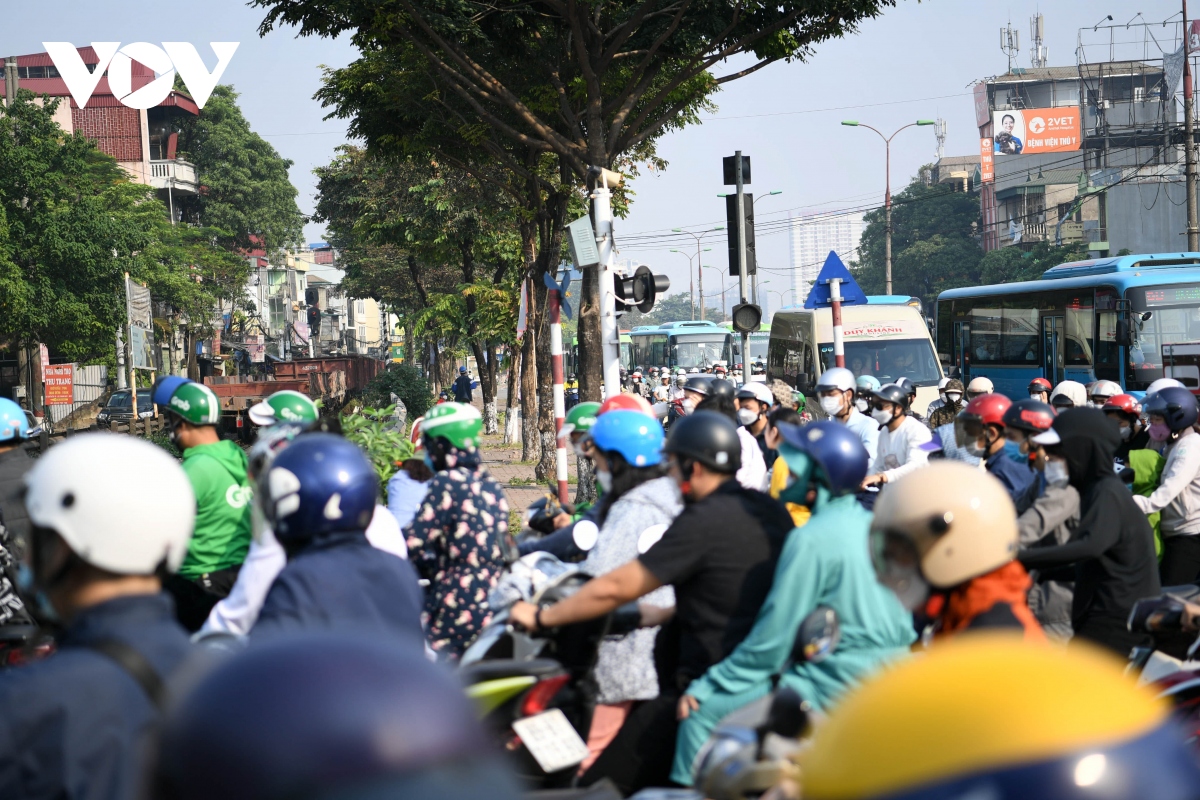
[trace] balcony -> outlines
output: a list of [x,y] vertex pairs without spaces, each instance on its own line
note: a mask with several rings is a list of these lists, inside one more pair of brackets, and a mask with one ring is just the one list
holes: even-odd
[[194,165],[188,162],[176,159],[177,160],[150,160],[150,185],[157,189],[170,189],[174,192],[185,194],[196,194],[198,190]]

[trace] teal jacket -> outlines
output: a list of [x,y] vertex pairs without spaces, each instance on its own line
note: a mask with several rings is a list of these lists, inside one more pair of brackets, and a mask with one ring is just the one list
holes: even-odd
[[[758,615],[752,631],[731,654],[690,685],[687,692],[702,704],[716,693],[737,694],[769,684],[771,677],[783,673],[781,684],[794,689],[817,709],[826,709],[840,694],[877,668],[906,654],[916,637],[910,613],[905,610],[893,593],[879,583],[869,555],[868,532],[871,515],[851,496],[841,497],[822,503],[807,524],[790,532],[777,565],[773,586]],[[799,626],[808,614],[822,604],[835,609],[840,619],[841,639],[835,651],[821,663],[787,664]]]

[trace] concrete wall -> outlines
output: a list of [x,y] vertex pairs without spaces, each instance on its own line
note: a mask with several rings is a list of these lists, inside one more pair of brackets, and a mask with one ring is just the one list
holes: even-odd
[[1125,248],[1134,253],[1183,252],[1186,248],[1186,211],[1183,184],[1129,183],[1107,189],[1107,232],[1111,255]]

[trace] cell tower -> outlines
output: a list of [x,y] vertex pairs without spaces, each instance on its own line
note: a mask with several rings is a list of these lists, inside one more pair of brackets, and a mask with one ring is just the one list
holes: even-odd
[[1010,21],[1005,28],[1001,29],[1000,36],[1000,48],[1006,56],[1008,60],[1008,72],[1012,72],[1014,61],[1020,49],[1019,44],[1019,31],[1013,28]]
[[1044,16],[1039,13],[1030,19],[1030,27],[1032,44],[1031,55],[1031,67],[1036,68],[1043,68],[1048,66],[1048,49],[1044,43]]
[[936,154],[939,161],[943,158],[944,154],[945,144],[947,136],[947,125],[946,120],[939,117],[936,122],[935,128],[936,142],[937,140]]

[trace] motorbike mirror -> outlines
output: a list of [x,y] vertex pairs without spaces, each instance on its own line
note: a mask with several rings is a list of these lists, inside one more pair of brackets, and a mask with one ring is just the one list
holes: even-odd
[[598,539],[598,526],[590,520],[581,520],[576,522],[572,530],[572,537],[575,544],[582,552],[588,552],[594,547]]
[[639,535],[637,545],[639,554],[644,554],[660,540],[669,526],[666,524],[659,524],[647,528]]
[[803,620],[798,630],[792,653],[793,660],[797,663],[819,663],[829,657],[835,650],[840,640],[840,621],[836,612],[831,607],[819,606]]

